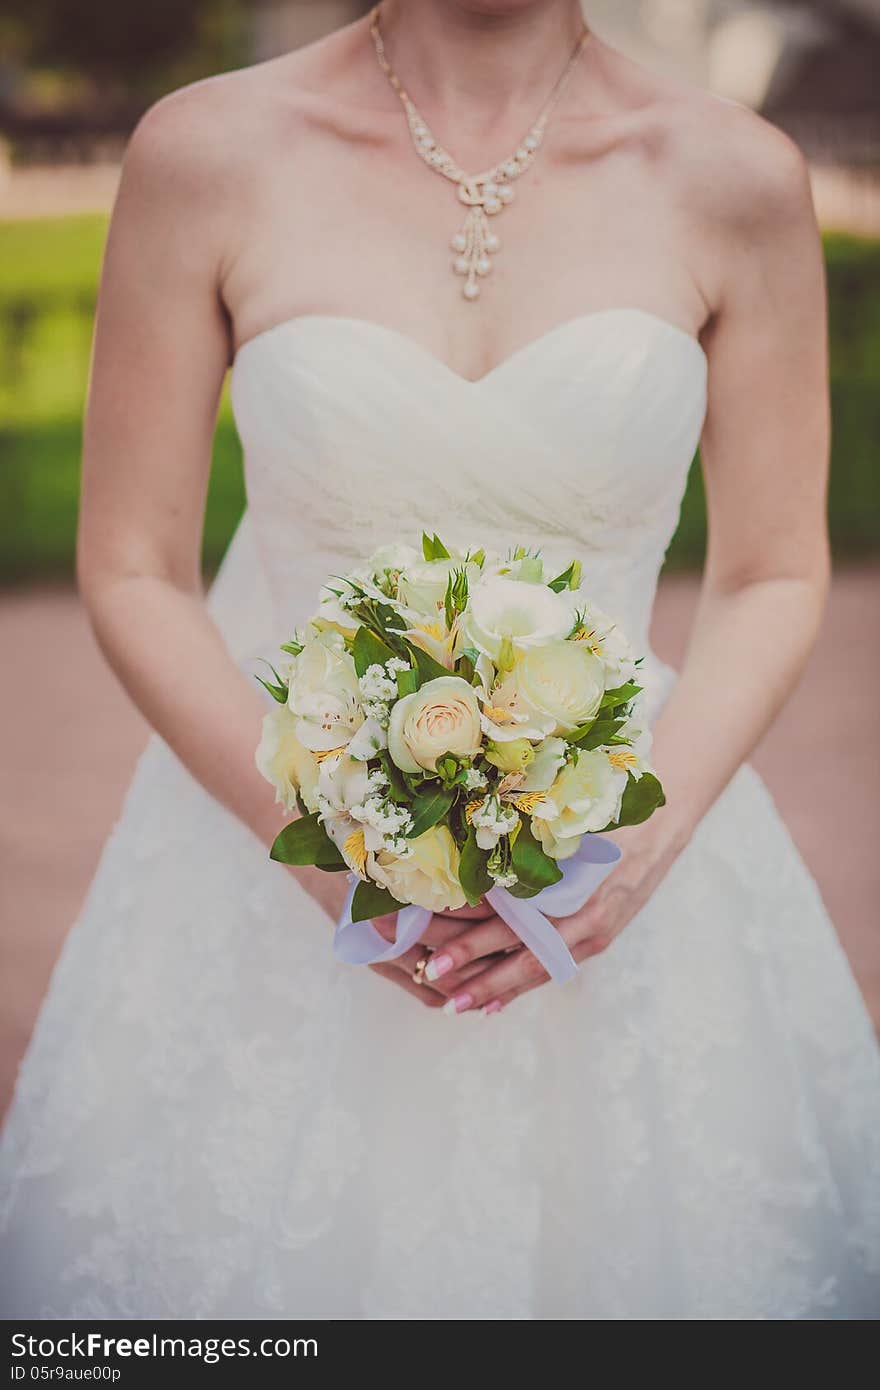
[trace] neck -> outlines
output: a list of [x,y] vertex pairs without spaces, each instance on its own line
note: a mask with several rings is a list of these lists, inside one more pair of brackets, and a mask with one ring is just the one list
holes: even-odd
[[585,25],[579,0],[463,0],[382,0],[379,23],[390,63],[417,104],[441,113],[452,109],[464,98],[471,112],[487,111],[495,119],[524,105],[532,106],[546,94],[560,73]]

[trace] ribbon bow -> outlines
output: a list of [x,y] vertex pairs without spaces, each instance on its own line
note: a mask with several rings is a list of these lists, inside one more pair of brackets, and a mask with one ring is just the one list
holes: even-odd
[[[486,894],[486,900],[535,956],[556,983],[564,983],[577,975],[578,967],[559,932],[545,916],[544,910],[555,917],[567,917],[579,911],[620,859],[622,853],[616,844],[597,835],[585,835],[578,853],[559,864],[563,877],[530,899],[518,898],[497,885]],[[398,958],[419,941],[433,915],[430,910],[414,905],[406,906],[397,912],[395,939],[389,943],[368,920],[351,922],[351,907],[358,880],[352,875],[352,883],[334,935],[333,949],[337,957],[349,964],[364,965],[386,962]]]

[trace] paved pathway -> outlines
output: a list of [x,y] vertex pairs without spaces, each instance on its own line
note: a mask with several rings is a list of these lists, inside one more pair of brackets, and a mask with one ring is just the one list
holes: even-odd
[[[65,933],[78,910],[147,731],[103,664],[76,599],[68,592],[28,591],[0,594],[0,645],[7,677],[0,687],[0,764],[4,769],[0,810],[0,910],[3,968],[0,977],[0,1109],[4,1106],[40,1000]],[[880,731],[876,717],[876,693],[880,685],[880,647],[870,621],[880,595],[880,569],[838,575],[824,631],[806,678],[755,757],[823,891],[875,1019],[880,1026],[880,853]],[[696,596],[695,580],[677,577],[663,584],[658,603],[655,646],[669,660],[680,661]]]

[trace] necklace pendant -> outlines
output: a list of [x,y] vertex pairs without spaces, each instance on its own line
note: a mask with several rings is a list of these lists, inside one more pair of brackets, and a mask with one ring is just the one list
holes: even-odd
[[450,239],[453,252],[452,269],[463,279],[462,294],[467,301],[474,301],[480,296],[480,282],[492,269],[492,258],[500,248],[499,238],[490,228],[489,219],[499,214],[514,198],[512,183],[531,166],[541,145],[549,117],[563,95],[590,35],[589,29],[584,27],[566,65],[528,133],[510,157],[479,174],[467,174],[437,141],[388,60],[379,23],[380,4],[376,4],[370,16],[369,30],[379,65],[402,103],[415,150],[428,167],[457,187],[459,200],[468,208],[462,228]]
[[492,183],[482,184],[464,182],[459,185],[459,199],[469,207],[462,229],[452,237],[451,245],[456,254],[452,263],[453,271],[464,278],[462,292],[465,299],[472,302],[478,298],[480,291],[480,280],[489,274],[492,268],[492,257],[500,248],[500,239],[490,228],[489,217],[498,214],[509,199],[500,198],[500,188]]

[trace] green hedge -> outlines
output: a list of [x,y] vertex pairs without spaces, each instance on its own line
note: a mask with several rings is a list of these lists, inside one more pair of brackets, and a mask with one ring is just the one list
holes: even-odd
[[[0,581],[68,576],[72,573],[78,485],[82,402],[85,390],[96,284],[107,219],[93,216],[0,224]],[[826,237],[828,275],[834,436],[829,510],[832,541],[837,559],[877,554],[880,439],[880,243],[835,235]],[[240,450],[226,396],[218,420],[204,544],[206,568],[216,566],[244,504]],[[678,568],[699,565],[705,545],[705,515],[699,467],[692,468],[680,523],[667,563]]]

